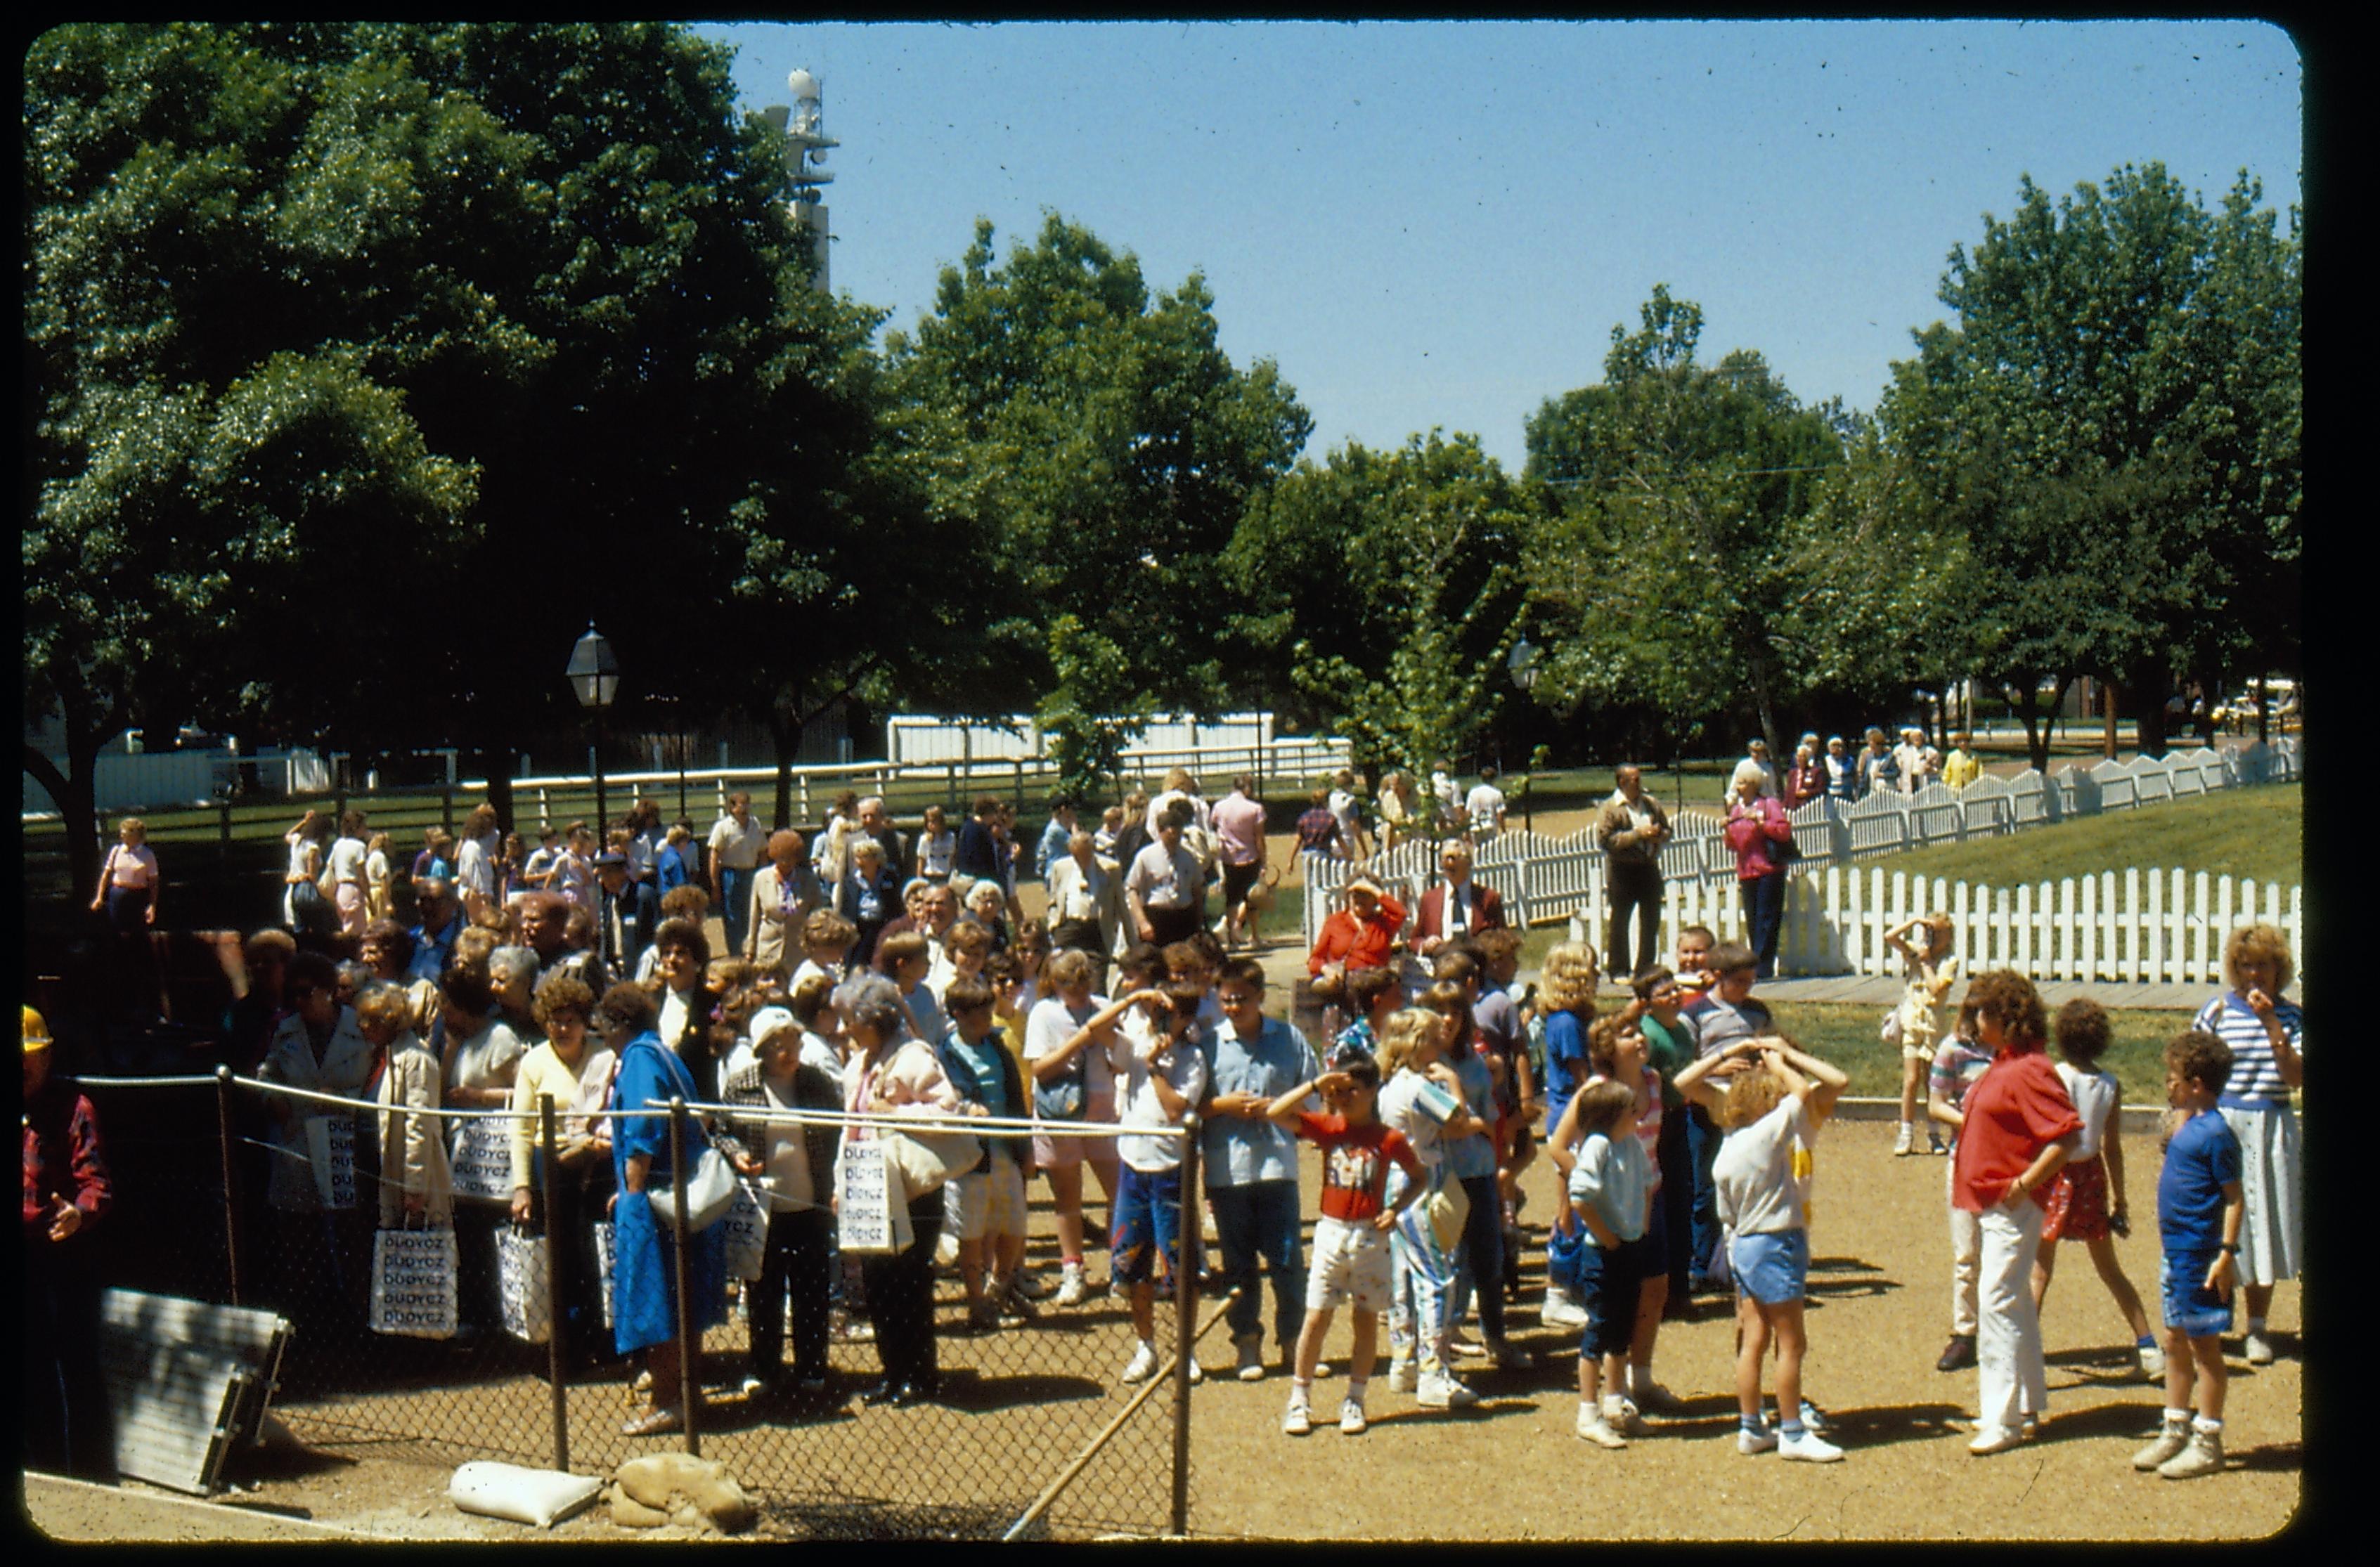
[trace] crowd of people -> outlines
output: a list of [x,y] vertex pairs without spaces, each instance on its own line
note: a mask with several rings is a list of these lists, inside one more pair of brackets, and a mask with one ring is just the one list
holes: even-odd
[[[761,830],[738,795],[701,844],[640,801],[601,848],[577,824],[527,857],[476,812],[464,843],[429,842],[400,882],[360,812],[292,827],[287,924],[246,942],[246,984],[223,1020],[226,1060],[245,1077],[358,1103],[354,1211],[328,1211],[319,1103],[265,1093],[253,1127],[274,1274],[296,1301],[373,1226],[454,1229],[461,1332],[496,1329],[495,1232],[509,1220],[540,1228],[565,1254],[556,1328],[578,1365],[640,1360],[635,1436],[678,1429],[690,1368],[677,1363],[678,1314],[722,1321],[729,1271],[720,1227],[682,1238],[654,1210],[715,1146],[766,1205],[744,1392],[767,1405],[834,1399],[827,1352],[837,1335],[872,1337],[882,1374],[862,1398],[897,1407],[939,1396],[935,1268],[956,1271],[969,1332],[999,1333],[1091,1302],[1094,1238],[1135,1337],[1123,1382],[1158,1372],[1154,1309],[1193,1259],[1182,1218],[1183,1117],[1194,1109],[1237,1379],[1290,1378],[1283,1430],[1310,1431],[1322,1340],[1342,1309],[1356,1331],[1338,1424],[1362,1431],[1385,1311],[1390,1389],[1441,1411],[1477,1402],[1459,1369],[1467,1320],[1490,1365],[1530,1367],[1510,1334],[1523,1246],[1520,1175],[1543,1152],[1560,1175],[1539,1326],[1578,1333],[1579,1436],[1618,1449],[1677,1404],[1652,1374],[1661,1325],[1714,1291],[1735,1298],[1740,1451],[1840,1460],[1806,1384],[1807,1222],[1817,1139],[1848,1079],[1780,1032],[1755,994],[1763,954],[1691,926],[1664,964],[1639,922],[1624,1005],[1607,1006],[1594,947],[1559,943],[1529,987],[1498,898],[1471,878],[1470,835],[1440,838],[1441,874],[1411,912],[1361,875],[1309,957],[1309,974],[1336,1013],[1315,1038],[1267,1011],[1248,901],[1267,883],[1262,811],[1246,778],[1212,807],[1181,774],[1085,830],[1062,808],[1036,846],[1047,913],[1027,921],[1014,890],[1026,856],[1003,802],[981,799],[956,832],[930,811],[912,841],[875,800],[844,799],[817,835]],[[2159,1180],[2161,1341],[2112,1248],[2128,1214],[2104,1011],[2071,1003],[2051,1026],[2031,982],[2006,970],[1977,976],[1945,1031],[1951,961],[1940,921],[1896,930],[1910,985],[1887,1031],[1908,1060],[1897,1153],[1917,1153],[1915,1096],[1947,1169],[1954,1315],[1940,1369],[1978,1368],[1977,1455],[2012,1448],[2048,1414],[2037,1319],[2061,1237],[2082,1241],[2168,1400],[2164,1433],[2140,1461],[2177,1477],[2217,1467],[2231,1286],[2247,1289],[2245,1355],[2265,1362],[2271,1291],[2300,1267],[2296,1090],[2303,1039],[2280,937],[2260,925],[2233,935],[2228,986],[2165,1055],[2174,1122]],[[55,1246],[106,1211],[97,1128],[45,1100],[27,1125],[26,1246]],[[850,1148],[872,1140],[902,1173],[897,1248],[845,1257],[830,1213]],[[427,1112],[502,1109],[510,1188],[458,1193],[452,1174],[475,1132]],[[1666,823],[1628,768],[1597,823],[1614,855],[1657,850]],[[1003,1119],[965,1159],[898,1131],[903,1117]],[[1046,1176],[1059,1252],[1054,1282],[1026,1264],[1026,1193]],[[634,1113],[674,1097],[717,1109],[672,1165],[666,1120]],[[1393,777],[1382,833],[1439,832],[1431,805]],[[1320,1149],[1322,1181],[1308,1266],[1297,1142]],[[1474,834],[1496,831],[1502,806],[1465,802]],[[557,1118],[551,1172],[535,1113],[550,1098]],[[1738,774],[1739,803],[1770,801],[1755,774]],[[1106,1223],[1095,1230],[1083,1165],[1097,1175]],[[27,1015],[28,1103],[42,1047]],[[674,1248],[684,1245],[693,1298],[678,1300]],[[703,921],[716,910],[730,939],[714,954]],[[1344,832],[1330,790],[1316,808]]]

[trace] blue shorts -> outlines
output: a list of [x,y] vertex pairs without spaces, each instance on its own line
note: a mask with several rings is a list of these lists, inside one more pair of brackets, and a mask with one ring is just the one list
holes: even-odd
[[2218,1253],[2181,1253],[2166,1254],[2161,1266],[2161,1291],[2164,1325],[2193,1339],[2217,1337],[2230,1330],[2234,1322],[2230,1295],[2219,1296],[2204,1287],[2205,1277]]
[[1781,1231],[1735,1236],[1729,1259],[1739,1293],[1762,1305],[1774,1307],[1804,1299],[1809,1257],[1807,1230],[1797,1228]]
[[1580,1343],[1580,1357],[1589,1359],[1628,1352],[1637,1314],[1644,1272],[1644,1241],[1628,1241],[1608,1250],[1583,1235],[1577,1260],[1577,1302],[1587,1317]]
[[1143,1172],[1128,1164],[1122,1165],[1113,1204],[1113,1226],[1111,1240],[1111,1275],[1116,1280],[1132,1284],[1153,1279],[1154,1254],[1161,1249],[1170,1272],[1177,1268],[1182,1176],[1179,1167],[1160,1172]]

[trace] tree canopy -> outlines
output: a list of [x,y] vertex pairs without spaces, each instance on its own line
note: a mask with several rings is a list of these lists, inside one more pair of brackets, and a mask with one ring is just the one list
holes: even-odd
[[[1086,787],[1135,715],[1164,708],[1212,713],[1226,689],[1222,606],[1211,589],[1215,566],[1251,497],[1291,464],[1312,423],[1269,360],[1237,368],[1218,345],[1213,297],[1196,272],[1173,292],[1149,295],[1136,259],[1052,212],[1035,239],[996,260],[992,225],[982,220],[960,264],[943,269],[934,306],[911,332],[889,335],[887,381],[931,458],[925,481],[934,514],[978,521],[994,556],[974,593],[991,616],[979,645],[978,711],[1038,705],[1066,754],[1075,787]],[[1101,713],[1125,721],[1095,734]]]
[[2055,203],[2028,179],[2010,219],[1987,218],[1975,247],[1953,247],[1940,295],[1959,319],[1916,333],[1917,356],[1899,364],[1878,416],[1929,521],[1961,536],[1972,562],[1974,613],[1949,622],[1973,671],[2006,687],[2034,730],[2036,763],[2046,757],[2035,719],[2036,692],[2089,673],[2116,682],[2131,698],[2146,750],[2161,750],[2165,705],[2178,672],[2212,686],[2243,666],[2297,669],[2300,491],[2299,254],[2294,213],[2285,235],[2244,175],[2214,216],[2155,163],[2117,170],[2103,188],[2086,182]]

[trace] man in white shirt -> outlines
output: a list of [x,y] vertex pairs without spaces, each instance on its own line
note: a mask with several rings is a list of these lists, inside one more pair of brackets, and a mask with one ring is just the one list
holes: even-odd
[[1778,769],[1771,759],[1768,743],[1765,738],[1755,736],[1748,743],[1746,756],[1736,764],[1730,781],[1730,793],[1733,793],[1740,780],[1749,776],[1755,776],[1760,779],[1758,793],[1767,798],[1780,798]]
[[1473,840],[1483,842],[1494,838],[1502,831],[1506,808],[1506,797],[1495,785],[1499,771],[1493,765],[1485,765],[1480,771],[1480,780],[1469,792],[1463,803]]
[[769,834],[751,814],[749,792],[738,791],[728,796],[727,812],[717,820],[708,838],[712,889],[722,907],[728,952],[742,952],[750,917],[751,881],[765,850]]
[[1124,898],[1139,939],[1161,946],[1193,936],[1203,923],[1204,887],[1202,872],[1196,856],[1182,844],[1183,828],[1188,807],[1178,802],[1160,823],[1157,841],[1145,846],[1136,855],[1124,878]]

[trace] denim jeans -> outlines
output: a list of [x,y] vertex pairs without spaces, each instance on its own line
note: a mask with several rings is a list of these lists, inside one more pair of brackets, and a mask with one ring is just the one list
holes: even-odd
[[1779,871],[1741,883],[1750,935],[1749,944],[1758,957],[1757,977],[1765,979],[1774,976],[1783,913],[1787,878],[1784,872]]
[[1720,1230],[1716,1210],[1716,1192],[1712,1171],[1724,1133],[1700,1106],[1687,1106],[1687,1142],[1692,1163],[1693,1192],[1690,1228],[1691,1274],[1697,1277],[1708,1273]]
[[1227,1324],[1235,1340],[1260,1334],[1262,1319],[1258,1284],[1259,1261],[1270,1279],[1274,1304],[1273,1321],[1277,1340],[1284,1346],[1293,1346],[1304,1322],[1306,1274],[1300,1243],[1298,1183],[1291,1179],[1209,1187],[1208,1192],[1217,1228],[1226,1292],[1235,1286],[1240,1293],[1227,1307]]
[[723,905],[722,919],[729,955],[740,956],[744,948],[749,923],[752,886],[755,870],[741,870],[731,867],[722,867],[719,874],[720,894]]
[[1461,1180],[1470,1204],[1462,1247],[1462,1264],[1455,1285],[1452,1320],[1458,1323],[1468,1310],[1475,1289],[1477,1296],[1482,1333],[1490,1344],[1502,1343],[1505,1334],[1504,1263],[1501,1205],[1493,1174]]

